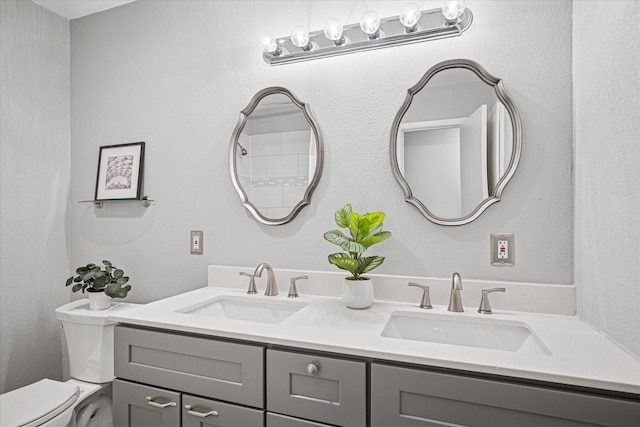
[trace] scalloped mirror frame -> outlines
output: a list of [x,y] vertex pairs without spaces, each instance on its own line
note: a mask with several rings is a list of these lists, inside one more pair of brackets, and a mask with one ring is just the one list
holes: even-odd
[[[390,154],[392,170],[405,195],[405,200],[413,205],[428,219],[436,224],[454,226],[468,224],[476,219],[491,205],[501,200],[502,193],[507,184],[514,174],[520,159],[522,147],[521,145],[522,131],[520,116],[514,104],[505,91],[501,80],[487,72],[481,65],[474,61],[465,59],[454,59],[441,62],[430,68],[417,84],[408,89],[407,96],[393,122],[390,139]],[[412,190],[400,171],[397,154],[397,137],[402,119],[408,110],[414,97],[429,81],[436,73],[453,68],[462,68],[472,71],[485,83],[493,87],[497,97],[503,104],[510,115],[513,134],[513,148],[510,161],[504,174],[497,183],[489,197],[485,199],[468,215],[458,218],[445,218],[434,215],[419,199],[413,197]]]
[[[319,181],[322,173],[324,157],[322,140],[319,132],[318,127],[309,110],[309,106],[301,101],[286,88],[274,86],[263,89],[256,93],[246,107],[240,112],[240,116],[237,124],[232,134],[229,151],[229,160],[231,180],[241,200],[241,204],[253,215],[256,220],[265,225],[282,225],[291,222],[298,214],[303,207],[310,204],[311,196]],[[258,105],[261,100],[268,96],[274,94],[281,94],[286,96],[291,100],[293,104],[300,108],[312,131],[315,139],[316,147],[316,166],[313,177],[310,177],[309,183],[302,200],[296,204],[288,215],[282,218],[270,218],[266,217],[260,213],[258,208],[253,204],[240,184],[237,172],[236,152],[239,147],[238,140],[247,122],[248,118]]]

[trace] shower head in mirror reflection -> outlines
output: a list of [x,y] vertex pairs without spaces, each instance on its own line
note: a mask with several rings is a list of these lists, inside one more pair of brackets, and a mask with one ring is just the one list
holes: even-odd
[[255,95],[247,107],[241,111],[239,121],[232,135],[229,154],[229,163],[232,182],[241,199],[242,205],[260,222],[267,225],[280,225],[291,221],[305,205],[309,204],[312,193],[320,178],[323,161],[322,144],[318,128],[310,113],[308,105],[300,101],[287,89],[280,87],[271,87],[260,91]]

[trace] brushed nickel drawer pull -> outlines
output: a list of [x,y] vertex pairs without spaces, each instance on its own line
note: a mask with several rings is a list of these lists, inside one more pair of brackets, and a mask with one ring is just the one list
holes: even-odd
[[146,398],[147,402],[149,405],[154,407],[163,409],[169,407],[175,407],[178,405],[174,402],[168,402],[163,404],[159,403],[153,401],[154,397],[148,396]]
[[308,364],[306,368],[306,372],[311,376],[316,376],[319,370],[319,365],[317,362],[313,362],[313,363]]
[[192,410],[192,405],[185,405],[185,409],[187,409],[187,413],[190,415],[197,416],[195,417],[205,418],[209,416],[219,416],[219,412],[214,410],[205,413]]

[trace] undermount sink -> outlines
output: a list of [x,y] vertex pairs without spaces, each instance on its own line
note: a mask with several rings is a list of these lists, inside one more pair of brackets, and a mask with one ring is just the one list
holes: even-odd
[[283,321],[306,306],[306,303],[301,303],[286,301],[272,301],[261,298],[222,296],[176,311],[180,313],[211,317],[222,318],[254,322],[276,324]]
[[394,312],[389,318],[381,334],[384,337],[433,343],[489,349],[530,354],[539,355],[552,355],[549,350],[529,328],[524,322],[510,321],[498,321],[494,319],[462,318],[447,315],[429,314],[421,314],[410,312]]

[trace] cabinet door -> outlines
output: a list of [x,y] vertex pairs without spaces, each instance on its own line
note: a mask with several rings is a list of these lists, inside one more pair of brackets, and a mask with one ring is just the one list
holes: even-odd
[[224,403],[209,399],[205,399],[183,394],[182,427],[264,427],[264,411]]
[[114,427],[180,427],[180,407],[181,403],[180,394],[176,392],[115,379],[113,383],[113,421]]
[[423,427],[427,426],[528,427],[550,426],[557,427],[581,427],[598,425],[613,426],[637,426],[640,419],[640,402],[617,399],[540,387],[404,368],[375,364],[371,365],[371,427]]
[[277,414],[267,413],[267,427],[331,427],[330,425],[313,422],[299,419]]
[[165,387],[216,399],[260,408],[264,407],[264,347],[220,341],[206,337],[198,337],[120,326],[116,326],[114,334],[114,355],[115,373],[117,377],[160,387]]
[[341,426],[358,427],[366,425],[366,362],[355,361],[275,350],[267,350],[267,410],[310,420]]

